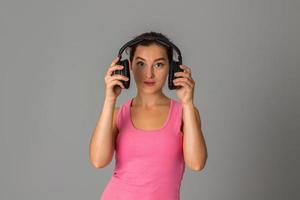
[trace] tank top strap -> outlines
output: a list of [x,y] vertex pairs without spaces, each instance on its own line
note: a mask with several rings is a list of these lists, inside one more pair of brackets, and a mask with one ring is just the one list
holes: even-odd
[[174,131],[177,133],[178,131],[179,133],[182,125],[182,113],[183,109],[181,103],[178,101],[174,99],[172,99],[173,101],[173,109],[171,115],[172,113],[171,118],[172,118],[171,121],[173,122],[172,125],[174,127]]
[[128,109],[130,105],[131,101],[131,99],[130,99],[126,101],[120,105],[119,110],[117,114],[117,118],[116,125],[119,131],[121,129],[123,124],[124,124],[124,120],[128,120],[130,118],[128,118],[129,116]]

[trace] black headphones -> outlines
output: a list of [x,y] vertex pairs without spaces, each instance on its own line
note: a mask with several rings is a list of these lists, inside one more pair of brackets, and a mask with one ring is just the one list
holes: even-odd
[[[127,48],[132,46],[145,40],[154,41],[155,41],[165,46],[170,47],[177,52],[178,57],[178,61],[174,61],[173,58],[172,58],[169,64],[170,70],[169,69],[168,83],[168,87],[171,91],[172,90],[176,89],[181,86],[175,86],[173,82],[174,78],[174,73],[184,71],[179,67],[182,63],[182,58],[181,53],[179,49],[176,45],[169,41],[163,38],[155,38],[151,37],[147,36],[149,37],[143,37],[134,39],[128,42],[121,47],[118,54],[119,60],[119,61],[115,64],[124,66],[125,67],[121,70],[117,70],[113,71],[112,75],[116,74],[120,74],[126,76],[129,80],[125,81],[121,80],[121,81],[126,89],[128,89],[130,84],[130,77],[129,63],[128,59],[122,60],[121,61],[123,51]],[[172,56],[173,57],[173,53]]]

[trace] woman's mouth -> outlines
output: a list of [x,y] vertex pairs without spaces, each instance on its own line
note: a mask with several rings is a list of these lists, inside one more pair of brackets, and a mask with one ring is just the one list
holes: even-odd
[[149,86],[152,86],[156,83],[152,81],[150,81],[152,82],[148,81],[144,81],[145,84]]

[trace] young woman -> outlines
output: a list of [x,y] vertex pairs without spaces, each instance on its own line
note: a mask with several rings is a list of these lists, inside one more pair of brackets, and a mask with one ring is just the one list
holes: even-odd
[[155,32],[146,32],[135,38],[149,38],[131,47],[129,61],[129,66],[134,78],[137,88],[136,96],[126,101],[119,107],[115,107],[116,99],[125,87],[121,81],[127,81],[128,78],[120,74],[112,74],[114,70],[119,70],[123,67],[116,64],[120,58],[115,58],[108,69],[104,79],[106,86],[106,94],[101,114],[93,133],[90,144],[90,160],[94,167],[103,168],[111,162],[115,150],[116,165],[112,175],[101,196],[101,200],[180,200],[180,187],[186,163],[191,170],[199,171],[204,168],[207,157],[207,150],[201,127],[200,115],[193,103],[195,82],[191,75],[191,68],[185,65],[180,66],[183,71],[175,73],[174,86],[182,86],[176,89],[176,93],[180,101],[167,97],[162,90],[168,76],[173,49],[158,42],[154,38],[161,38],[170,41],[165,35]]

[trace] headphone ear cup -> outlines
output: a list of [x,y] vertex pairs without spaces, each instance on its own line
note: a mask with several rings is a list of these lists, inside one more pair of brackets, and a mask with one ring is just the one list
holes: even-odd
[[175,86],[173,82],[174,79],[176,79],[174,74],[177,72],[183,72],[183,71],[180,67],[181,63],[180,65],[180,62],[174,61],[172,60],[170,64],[170,67],[168,79],[168,86],[170,90],[173,90],[178,88],[181,86]]
[[126,76],[129,80],[127,81],[121,80],[122,83],[126,89],[128,89],[130,85],[130,77],[129,62],[126,58],[125,60],[119,61],[115,64],[124,66],[124,68],[120,70],[118,70],[112,71],[114,72],[111,74],[115,75],[113,74],[118,74]]

